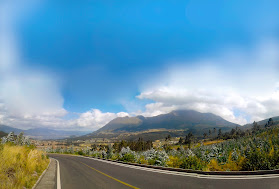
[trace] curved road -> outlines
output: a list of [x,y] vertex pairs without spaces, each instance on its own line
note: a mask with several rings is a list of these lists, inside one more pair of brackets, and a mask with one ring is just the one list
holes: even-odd
[[239,188],[252,189],[275,189],[279,189],[279,175],[248,176],[213,176],[201,175],[190,173],[182,173],[134,166],[85,157],[54,154],[50,154],[49,156],[58,160],[60,167],[61,189],[76,189],[111,188],[161,188],[159,189],[168,188],[197,188],[216,189],[220,188],[231,189],[241,189]]

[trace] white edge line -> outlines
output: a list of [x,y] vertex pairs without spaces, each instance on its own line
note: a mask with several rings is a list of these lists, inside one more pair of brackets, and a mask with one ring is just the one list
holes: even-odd
[[33,189],[35,189],[41,180],[48,169],[52,160],[51,159],[52,159],[51,157],[49,162],[49,163],[47,167],[40,176],[35,184],[32,188]]
[[246,179],[255,179],[274,178],[279,178],[279,174],[271,174],[267,176],[268,175],[240,175],[242,176],[234,175],[202,175],[195,173],[177,172],[165,170],[156,169],[152,168],[143,167],[119,163],[105,160],[90,157],[74,155],[66,154],[70,156],[84,158],[102,162],[106,163],[120,166],[130,168],[147,171],[151,172],[155,172],[157,173],[174,175],[181,176],[185,176],[197,178],[210,179],[239,179],[237,180]]
[[60,174],[60,169],[59,162],[56,158],[57,164],[57,189],[61,189],[61,185]]

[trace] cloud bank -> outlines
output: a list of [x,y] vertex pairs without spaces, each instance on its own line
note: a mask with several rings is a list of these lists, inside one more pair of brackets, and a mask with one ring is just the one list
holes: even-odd
[[14,26],[22,17],[26,12],[30,13],[30,9],[34,9],[38,8],[38,3],[34,1],[28,1],[23,4],[18,1],[4,1],[0,3],[0,60],[0,124],[2,124],[24,129],[40,127],[47,127],[59,129],[71,129],[96,130],[107,123],[114,118],[119,117],[128,116],[129,114],[123,112],[115,113],[104,112],[104,113],[97,109],[93,109],[86,112],[77,114],[79,118],[67,120],[64,117],[71,112],[69,112],[63,108],[64,99],[62,95],[59,79],[52,74],[45,71],[27,67],[20,53],[21,51],[14,30],[15,30]]
[[270,117],[279,115],[279,74],[279,47],[277,42],[266,41],[259,44],[253,49],[249,51],[230,50],[219,55],[213,58],[207,58],[192,62],[185,67],[183,63],[168,68],[155,85],[146,87],[141,94],[137,96],[140,99],[149,99],[156,102],[146,105],[146,111],[142,113],[148,116],[152,116],[169,112],[176,109],[191,109],[203,112],[210,112],[218,115],[229,121],[242,124],[256,120],[256,121]]

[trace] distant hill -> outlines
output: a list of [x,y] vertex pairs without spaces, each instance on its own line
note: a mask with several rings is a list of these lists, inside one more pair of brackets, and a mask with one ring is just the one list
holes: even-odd
[[36,129],[31,129],[24,131],[25,135],[29,136],[33,138],[40,139],[58,139],[74,137],[80,136],[89,133],[89,131],[74,131],[56,130],[44,128],[34,128]]
[[[136,117],[120,117],[115,119],[111,121],[103,127],[96,131],[88,135],[77,138],[83,139],[96,138],[112,138],[120,135],[124,133],[134,133],[136,132],[141,133],[141,137],[147,135],[151,139],[153,134],[157,140],[160,136],[162,138],[166,135],[170,134],[174,136],[178,136],[182,134],[186,134],[187,132],[191,132],[197,135],[201,135],[206,132],[210,129],[216,128],[217,129],[221,128],[223,132],[230,130],[238,125],[225,120],[219,116],[215,115],[211,113],[201,113],[196,111],[190,110],[176,110],[178,111],[173,111],[167,114],[162,114],[157,116],[151,117],[138,116]],[[128,134],[125,138],[133,139]],[[143,131],[147,131],[152,129],[152,132],[145,132]],[[161,136],[160,133],[165,133]],[[138,135],[135,137],[139,137]]]
[[16,134],[19,134],[20,132],[24,132],[24,130],[19,129],[7,126],[3,125],[0,125],[0,131],[2,131],[6,133],[13,132]]
[[[266,119],[256,122],[259,126],[263,128],[268,121],[269,119],[270,118]],[[247,129],[251,129],[253,125],[253,123],[250,123],[245,125],[241,128],[245,130]],[[274,125],[278,125],[279,123],[279,116],[275,116],[277,117],[272,117],[273,121],[274,121]]]
[[72,131],[56,130],[45,128],[39,128],[24,130],[11,127],[3,125],[0,125],[0,131],[2,131],[6,133],[13,132],[17,135],[18,134],[21,132],[24,132],[24,135],[28,136],[35,139],[39,139],[43,140],[48,139],[58,139],[67,138],[75,136],[75,137],[87,134],[90,131]]

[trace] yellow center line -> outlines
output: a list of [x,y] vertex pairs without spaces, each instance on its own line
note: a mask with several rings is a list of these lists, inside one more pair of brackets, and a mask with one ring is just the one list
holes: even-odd
[[81,163],[86,166],[101,174],[103,174],[103,175],[108,177],[114,180],[127,186],[134,189],[140,189],[136,187],[122,181],[115,178],[100,171],[84,163],[80,162]]

